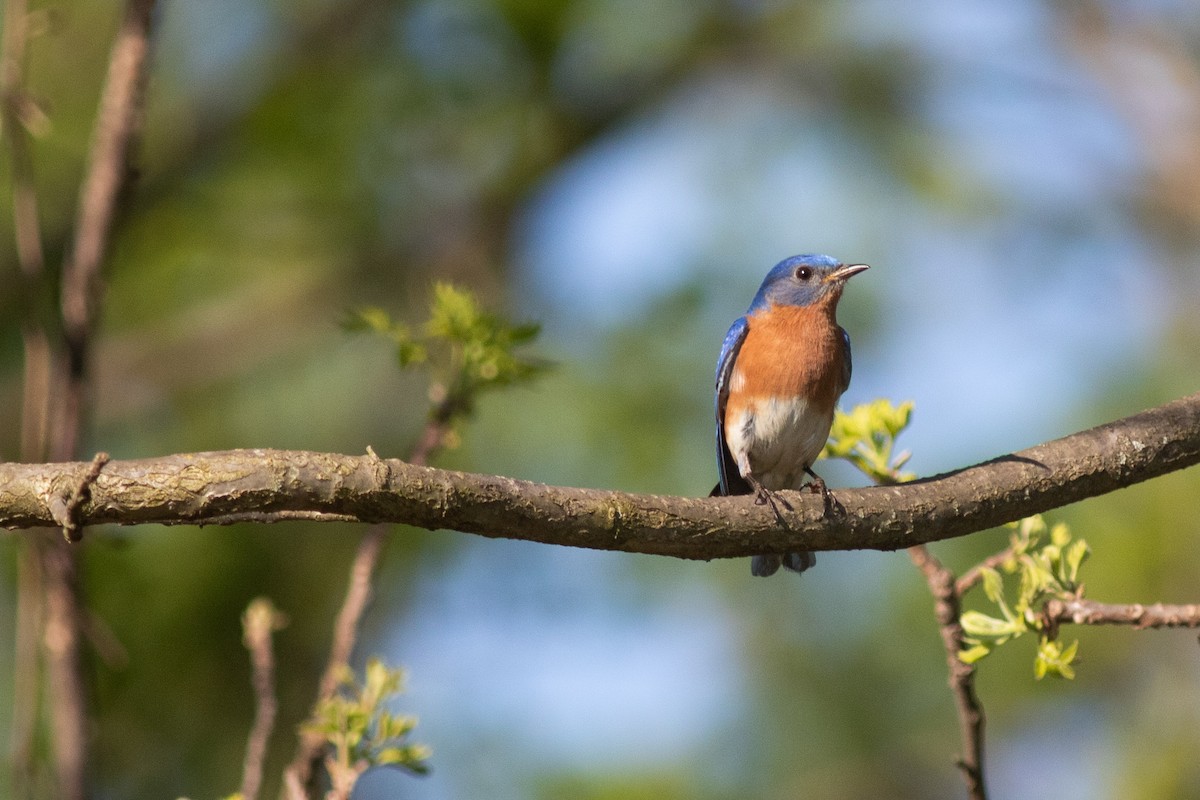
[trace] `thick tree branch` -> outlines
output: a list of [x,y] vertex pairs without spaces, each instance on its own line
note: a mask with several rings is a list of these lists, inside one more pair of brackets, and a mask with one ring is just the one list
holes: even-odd
[[[783,514],[784,526],[770,509],[745,498],[683,498],[548,486],[502,477],[440,470],[367,455],[353,456],[295,451],[241,450],[109,462],[90,487],[90,498],[78,512],[78,524],[207,524],[250,518],[265,522],[302,515],[306,518],[388,522],[581,547],[708,559],[794,549],[896,549],[960,536],[1112,491],[1200,462],[1200,397],[1199,393],[1123,419],[960,470],[896,486],[836,490],[837,508],[825,515],[820,498],[795,492],[788,497],[797,510]],[[78,462],[46,465],[0,464],[0,527],[17,528],[58,525],[52,509],[70,497],[93,465]]]

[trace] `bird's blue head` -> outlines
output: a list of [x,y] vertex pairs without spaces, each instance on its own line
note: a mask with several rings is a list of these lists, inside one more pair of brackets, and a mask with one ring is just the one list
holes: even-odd
[[828,298],[836,302],[848,278],[869,268],[864,264],[845,265],[828,255],[807,254],[789,257],[770,269],[750,307],[748,313],[754,313],[773,305],[809,306]]

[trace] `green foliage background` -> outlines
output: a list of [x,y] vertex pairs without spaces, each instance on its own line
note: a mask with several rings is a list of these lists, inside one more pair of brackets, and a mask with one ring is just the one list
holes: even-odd
[[[701,495],[712,485],[711,371],[722,334],[772,262],[792,252],[821,248],[876,266],[845,297],[842,320],[854,335],[857,373],[847,401],[916,398],[906,469],[925,474],[1068,432],[1196,390],[1200,348],[1196,167],[1182,155],[1200,135],[1195,92],[1200,21],[1190,12],[1034,1],[966,20],[943,2],[911,10],[919,31],[1042,29],[1013,64],[979,64],[931,34],[889,37],[889,14],[876,3],[445,0],[163,3],[139,187],[120,225],[107,284],[89,448],[121,458],[194,450],[265,446],[403,455],[427,417],[428,383],[397,371],[389,343],[341,330],[348,309],[382,307],[390,322],[419,323],[437,281],[469,287],[496,314],[546,323],[538,347],[557,366],[533,384],[486,394],[444,465],[566,484]],[[398,713],[421,715],[417,739],[432,746],[432,777],[372,776],[363,790],[404,797],[931,797],[961,792],[951,759],[959,746],[940,644],[923,583],[901,554],[827,554],[803,580],[750,581],[746,566],[559,551],[400,529],[390,543],[359,666],[375,651],[411,670]],[[84,544],[87,592],[100,645],[90,660],[97,782],[104,797],[216,797],[235,788],[253,704],[238,620],[250,598],[267,595],[291,620],[277,638],[281,716],[269,774],[278,776],[312,696],[357,534],[353,525],[93,530]],[[1073,682],[1033,680],[1026,640],[1002,647],[980,665],[995,797],[1171,798],[1200,795],[1196,641],[1190,634],[1074,629],[1085,657]],[[713,152],[718,237],[700,253],[676,245],[670,289],[618,288],[620,314],[590,317],[604,297],[556,295],[528,258],[528,240],[556,182],[598,153],[619,152],[664,121],[679,125],[668,149],[690,154],[697,105],[718,131],[755,91],[782,116]],[[1192,512],[1200,481],[1193,470],[1056,513],[1093,548],[1086,572],[1089,597],[1114,602],[1196,602],[1200,525]],[[36,140],[36,169],[49,263],[61,262],[117,3],[33,4],[46,23],[30,48],[29,85],[51,124]],[[505,670],[520,649],[597,643],[614,670],[634,655],[681,668],[657,684],[672,703],[640,702],[618,729],[589,718],[588,694],[643,697],[633,685],[591,685],[547,714],[526,680]],[[20,322],[6,161],[0,210],[0,456],[15,457],[19,432]],[[1056,153],[1026,149],[1022,125],[1049,136],[1046,108],[1087,103],[1076,126],[1121,140],[1080,174],[1059,171]],[[1035,379],[992,353],[974,323],[938,330],[943,310],[969,301],[1050,366]],[[464,691],[464,708],[421,701],[462,690],[421,660],[430,642],[469,661],[494,706]],[[774,153],[796,138],[834,175],[774,181]],[[1100,55],[1134,43],[1138,64],[1175,66],[1133,91]],[[13,536],[0,537],[0,643],[12,641]],[[936,548],[960,570],[1008,542],[1002,530]],[[581,242],[557,254],[561,275],[597,261]],[[812,217],[771,214],[805,194],[817,194]],[[635,733],[689,728],[664,752]],[[1109,334],[1080,340],[1072,330],[1115,313]],[[657,205],[682,208],[688,187],[664,186]],[[13,683],[8,648],[0,644],[0,698]],[[709,636],[717,641],[690,662],[677,646]],[[862,478],[832,465],[821,470],[833,485]],[[989,129],[995,151],[953,131]],[[888,223],[919,208],[928,227]],[[453,627],[468,606],[480,627]],[[1016,97],[1022,113],[988,116]],[[703,715],[681,715],[693,691]],[[625,230],[611,230],[614,263]]]

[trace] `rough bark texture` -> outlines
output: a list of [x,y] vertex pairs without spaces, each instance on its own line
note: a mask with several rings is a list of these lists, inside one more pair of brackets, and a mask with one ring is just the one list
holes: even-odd
[[826,515],[819,497],[789,492],[795,510],[780,515],[748,498],[685,498],[547,486],[509,478],[440,470],[377,457],[260,449],[173,455],[160,458],[107,462],[88,488],[88,499],[77,509],[71,503],[94,464],[85,462],[43,465],[0,464],[0,526],[9,528],[98,523],[224,524],[241,521],[273,522],[296,519],[388,522],[581,547],[707,559],[802,549],[895,549],[960,536],[1143,481],[1200,462],[1200,393],[1139,414],[970,467],[897,486],[836,490],[836,507]]

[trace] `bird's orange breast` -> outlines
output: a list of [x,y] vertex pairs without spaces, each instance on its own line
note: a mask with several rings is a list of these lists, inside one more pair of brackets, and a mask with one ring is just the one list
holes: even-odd
[[774,306],[747,317],[749,328],[735,363],[731,383],[733,393],[755,398],[800,396],[822,408],[832,408],[846,387],[842,385],[844,356],[842,333],[833,316],[831,304],[818,304],[811,306]]

